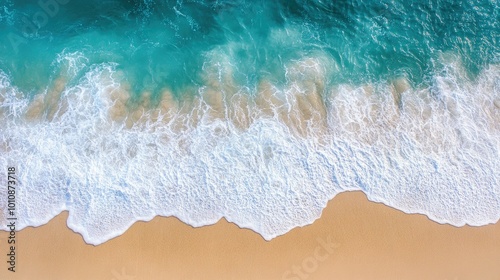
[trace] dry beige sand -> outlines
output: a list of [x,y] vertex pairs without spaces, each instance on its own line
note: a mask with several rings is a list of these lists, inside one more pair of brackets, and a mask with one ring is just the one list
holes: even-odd
[[[310,226],[295,229],[288,233],[269,242],[250,230],[240,228],[223,220],[212,226],[193,228],[172,217],[168,218],[157,217],[150,222],[140,222],[135,224],[123,235],[98,246],[87,245],[80,236],[66,227],[67,213],[63,213],[45,225],[38,228],[27,228],[17,233],[18,253],[17,272],[13,273],[7,271],[7,264],[3,260],[0,271],[0,279],[68,280],[77,279],[135,280],[148,279],[357,279],[436,279],[444,280],[481,279],[500,280],[500,223],[475,228],[467,226],[461,228],[435,223],[423,215],[410,215],[384,205],[368,201],[365,195],[359,192],[340,194],[331,201],[320,219]],[[0,232],[0,251],[4,257],[7,248],[6,233]]]

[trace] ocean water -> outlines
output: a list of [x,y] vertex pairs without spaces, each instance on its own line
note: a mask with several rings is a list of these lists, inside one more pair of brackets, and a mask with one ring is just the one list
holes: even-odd
[[[421,0],[414,1],[386,0],[343,1],[297,0],[263,1],[230,0],[150,1],[98,1],[56,0],[28,1],[0,0],[0,167],[16,166],[19,179],[17,198],[18,229],[42,225],[62,211],[69,210],[68,227],[81,234],[88,243],[99,244],[121,234],[136,221],[152,219],[155,215],[174,216],[193,226],[211,225],[223,217],[241,227],[252,229],[268,240],[318,219],[327,202],[340,192],[361,190],[371,199],[410,213],[423,213],[439,223],[482,226],[500,219],[500,5],[497,0],[475,1]],[[0,190],[0,207],[6,217],[7,191]],[[6,176],[0,176],[1,185],[6,185]],[[0,229],[8,229],[3,219]]]

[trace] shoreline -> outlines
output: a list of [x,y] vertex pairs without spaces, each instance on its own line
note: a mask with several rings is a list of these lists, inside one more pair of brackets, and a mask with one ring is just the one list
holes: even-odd
[[[461,81],[459,74],[436,75],[436,88],[423,89],[413,88],[407,79],[359,87],[341,86],[324,96],[324,82],[309,79],[321,76],[320,61],[306,58],[292,68],[290,84],[278,86],[271,82],[263,83],[252,98],[224,87],[233,88],[231,80],[213,80],[207,71],[208,87],[184,106],[175,99],[171,91],[165,90],[159,108],[151,108],[151,93],[145,93],[137,109],[129,112],[127,105],[131,99],[128,87],[113,82],[112,76],[120,72],[95,68],[91,77],[74,86],[60,79],[40,101],[29,104],[13,96],[14,90],[4,93],[8,107],[0,108],[10,115],[3,120],[5,136],[0,146],[0,152],[7,159],[25,159],[19,167],[24,173],[23,187],[26,193],[41,193],[37,196],[19,195],[19,204],[27,206],[23,211],[31,212],[30,221],[20,221],[19,225],[40,225],[65,208],[71,212],[70,225],[84,235],[87,241],[98,244],[121,233],[140,217],[149,219],[157,214],[174,215],[194,225],[213,224],[223,215],[234,222],[257,231],[268,239],[287,232],[293,227],[310,223],[321,215],[325,202],[342,190],[365,190],[372,198],[407,212],[425,213],[435,220],[460,226],[466,223],[477,225],[497,221],[500,207],[498,183],[498,158],[500,113],[495,106],[494,78],[500,68],[492,66],[475,81]],[[27,110],[35,115],[36,122],[23,122]],[[301,79],[293,77],[303,72],[311,73]],[[81,170],[93,170],[90,176]],[[41,205],[35,211],[29,205]],[[478,206],[479,202],[488,203],[486,207]],[[47,174],[55,174],[47,182]],[[70,129],[83,126],[89,129]],[[135,126],[127,127],[127,120]]]
[[[34,230],[45,226],[55,220],[64,219],[66,228],[76,235],[80,236],[84,244],[95,247],[100,246],[120,237],[137,224],[145,224],[157,219],[173,219],[195,230],[201,228],[214,226],[220,223],[224,223],[231,224],[241,230],[248,230],[257,235],[265,242],[271,242],[277,238],[287,235],[288,233],[297,229],[311,226],[323,217],[323,213],[337,196],[345,193],[350,194],[348,193],[360,194],[365,197],[368,202],[382,205],[396,211],[401,212],[405,215],[414,215],[423,216],[431,222],[443,226],[450,226],[456,229],[460,229],[465,227],[478,228],[499,224],[500,218],[495,222],[489,222],[485,224],[478,224],[480,225],[466,223],[458,226],[448,222],[435,220],[425,213],[419,213],[417,212],[411,213],[390,205],[381,202],[370,200],[364,192],[360,190],[349,190],[340,192],[328,201],[320,216],[309,224],[302,225],[297,226],[285,233],[272,238],[268,240],[258,232],[248,227],[241,227],[236,222],[228,221],[226,217],[223,217],[213,224],[199,226],[195,226],[183,221],[174,215],[168,216],[157,215],[148,220],[137,220],[130,225],[124,232],[101,243],[95,244],[85,241],[85,239],[81,233],[74,230],[69,226],[67,225],[67,221],[69,213],[69,210],[64,210],[52,218],[47,223],[36,226],[27,226],[17,231],[16,229],[16,233],[27,229]],[[4,219],[3,211],[0,211],[0,222]],[[8,231],[0,229],[0,239],[2,234],[7,233]]]
[[[496,264],[500,257],[500,223],[492,224],[479,227],[471,226],[456,227],[448,224],[439,224],[420,214],[408,214],[383,204],[369,201],[361,191],[340,193],[329,202],[321,217],[311,225],[295,228],[286,234],[267,241],[259,234],[249,229],[241,228],[223,219],[213,225],[195,228],[174,217],[156,217],[148,222],[137,222],[123,234],[97,246],[85,243],[82,237],[66,226],[67,212],[60,214],[45,225],[36,228],[28,227],[18,232],[18,272],[7,274],[7,267],[0,267],[0,279],[185,279],[332,279],[459,279],[499,279],[500,271]],[[2,254],[6,248],[6,232],[0,231]]]

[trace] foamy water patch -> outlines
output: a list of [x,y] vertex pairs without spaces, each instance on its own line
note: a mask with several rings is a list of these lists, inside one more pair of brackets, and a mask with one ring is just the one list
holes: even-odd
[[[69,210],[68,226],[81,234],[88,243],[99,244],[121,234],[137,220],[151,220],[155,215],[174,216],[193,226],[210,225],[224,217],[242,227],[253,229],[269,240],[296,227],[309,224],[319,217],[328,200],[343,191],[362,190],[372,199],[411,213],[424,213],[434,220],[459,225],[482,225],[497,221],[500,216],[500,160],[499,66],[491,65],[474,81],[464,76],[457,61],[443,61],[449,68],[435,75],[430,87],[415,87],[404,79],[360,86],[348,85],[328,86],[329,69],[335,69],[327,59],[313,57],[289,63],[286,67],[287,82],[284,86],[263,80],[254,90],[239,86],[232,78],[233,68],[228,64],[206,68],[205,84],[194,98],[176,101],[169,90],[165,89],[158,106],[151,105],[147,93],[136,105],[130,105],[129,87],[112,65],[96,66],[73,85],[57,79],[51,88],[31,101],[23,97],[4,74],[0,79],[1,107],[0,129],[2,156],[0,160],[2,166],[14,165],[19,169],[18,228],[42,225],[62,211]],[[0,200],[0,208],[5,209],[5,195]],[[7,229],[4,220],[0,229]]]

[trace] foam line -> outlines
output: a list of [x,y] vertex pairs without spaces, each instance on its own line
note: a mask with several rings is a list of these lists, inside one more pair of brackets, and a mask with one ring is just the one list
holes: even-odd
[[[204,73],[205,84],[194,90],[195,96],[179,100],[166,87],[156,105],[146,91],[138,102],[132,102],[129,85],[113,64],[103,64],[95,67],[76,83],[68,83],[65,77],[57,78],[47,90],[30,100],[11,83],[7,75],[0,74],[0,166],[15,165],[19,171],[19,228],[42,225],[64,210],[69,210],[68,227],[81,234],[87,243],[100,244],[122,233],[136,221],[152,219],[156,215],[175,216],[194,227],[213,224],[223,217],[241,227],[250,228],[269,240],[287,232],[295,227],[309,224],[319,217],[328,200],[343,191],[362,190],[372,200],[381,202],[409,213],[423,213],[439,223],[482,225],[498,221],[500,214],[500,66],[490,65],[473,81],[465,75],[459,60],[443,60],[446,70],[435,74],[429,86],[413,85],[403,77],[394,80],[362,85],[332,84],[327,81],[332,74],[324,69],[336,69],[327,58],[311,56],[286,64],[286,84],[282,85],[263,79],[252,89],[238,85],[232,78],[230,64],[207,67]],[[6,211],[6,196],[0,196],[0,208]],[[0,229],[6,230],[6,223],[2,220]]]

